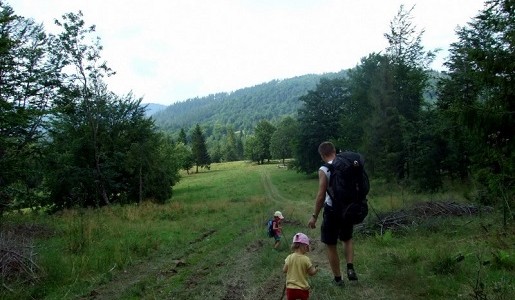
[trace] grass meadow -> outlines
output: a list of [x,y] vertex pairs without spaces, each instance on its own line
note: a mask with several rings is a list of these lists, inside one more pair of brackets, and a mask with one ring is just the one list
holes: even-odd
[[[53,215],[37,213],[13,213],[3,217],[1,238],[18,244],[23,236],[24,247],[31,247],[33,276],[2,276],[0,299],[281,299],[285,277],[281,271],[293,234],[302,231],[312,238],[312,250],[309,254],[314,263],[319,265],[320,272],[311,279],[311,299],[510,299],[515,293],[515,228],[512,221],[503,227],[501,213],[496,211],[470,216],[446,216],[432,217],[396,230],[380,230],[374,225],[382,213],[403,209],[421,201],[442,201],[465,202],[469,192],[466,187],[453,187],[440,194],[416,194],[372,180],[372,188],[369,196],[370,210],[364,227],[355,234],[355,266],[360,281],[346,284],[343,288],[331,285],[332,277],[318,229],[308,229],[306,225],[312,212],[318,184],[317,177],[297,173],[275,164],[257,165],[244,162],[212,164],[211,169],[188,175],[184,173],[169,202],[163,205],[147,202],[135,205],[63,211]],[[272,249],[273,240],[266,237],[265,223],[275,210],[281,210],[285,217],[283,242],[278,252]]]

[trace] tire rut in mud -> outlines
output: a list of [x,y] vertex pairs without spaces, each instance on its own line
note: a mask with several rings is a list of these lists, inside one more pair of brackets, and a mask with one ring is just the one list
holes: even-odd
[[259,286],[255,286],[250,283],[248,279],[249,273],[245,271],[248,270],[252,267],[253,262],[256,261],[263,250],[266,244],[263,240],[259,239],[246,246],[244,253],[234,262],[233,270],[239,270],[232,273],[233,278],[231,278],[226,286],[226,291],[223,300],[241,300],[245,299],[260,300],[278,299],[281,295],[284,285],[284,277],[280,271],[270,273],[270,277]]
[[[92,299],[97,300],[118,299],[123,295],[119,292],[126,290],[143,282],[148,278],[157,278],[160,282],[178,274],[181,268],[187,265],[187,258],[191,253],[185,255],[177,258],[171,258],[171,253],[161,253],[157,258],[145,260],[121,270],[108,282],[91,291],[88,295],[79,298],[82,299]],[[188,244],[193,245],[201,242],[215,233],[217,231],[212,229],[203,233],[197,238],[192,241]]]
[[232,262],[232,268],[236,271],[231,272],[232,276],[226,284],[224,297],[221,299],[226,300],[238,300],[245,299],[245,295],[248,295],[249,283],[246,276],[246,272],[242,272],[242,270],[248,270],[252,267],[252,262],[257,254],[255,253],[259,251],[263,248],[264,244],[262,240],[256,240],[250,244],[246,246],[245,250],[242,255]]

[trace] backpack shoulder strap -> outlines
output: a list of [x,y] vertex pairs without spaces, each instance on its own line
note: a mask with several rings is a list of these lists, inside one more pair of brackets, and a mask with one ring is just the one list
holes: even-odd
[[333,165],[329,163],[325,163],[321,166],[325,167],[330,171],[334,169],[334,165]]

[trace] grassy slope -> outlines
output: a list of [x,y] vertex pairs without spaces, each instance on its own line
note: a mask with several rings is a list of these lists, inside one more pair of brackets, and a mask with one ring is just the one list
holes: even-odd
[[[514,290],[514,225],[502,230],[496,214],[471,217],[433,219],[401,231],[382,233],[356,234],[356,269],[361,280],[342,289],[330,285],[331,275],[318,230],[307,229],[306,224],[311,213],[317,186],[317,179],[270,165],[259,166],[238,162],[213,165],[210,171],[185,176],[174,189],[173,201],[165,205],[142,204],[138,206],[116,207],[93,211],[67,211],[57,216],[31,219],[55,229],[57,235],[39,241],[40,264],[45,271],[43,279],[38,284],[22,288],[12,283],[7,286],[13,291],[1,290],[0,298],[11,299],[29,298],[66,299],[86,298],[97,299],[280,299],[284,275],[280,272],[292,235],[299,230],[307,233],[314,242],[310,257],[322,269],[312,280],[312,299],[449,299],[479,297],[481,292],[494,299],[506,299]],[[369,203],[374,208],[367,221],[374,221],[374,212],[396,209],[427,198],[383,188],[374,181]],[[271,249],[273,241],[265,237],[265,221],[276,210],[281,210],[287,219],[284,225],[285,240],[279,253]],[[432,199],[459,200],[459,196],[451,194],[431,195]],[[474,289],[479,281],[484,285],[483,290]],[[465,258],[457,263],[456,256]]]

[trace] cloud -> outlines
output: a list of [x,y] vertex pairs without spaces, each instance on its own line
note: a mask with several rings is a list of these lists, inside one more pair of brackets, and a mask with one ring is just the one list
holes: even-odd
[[[446,49],[454,39],[454,29],[459,25],[463,25],[482,8],[482,1],[472,0],[434,1],[398,0],[320,0],[316,1],[306,0],[234,0],[180,0],[166,1],[96,0],[80,1],[58,0],[15,0],[10,3],[18,14],[44,23],[48,31],[56,30],[51,21],[67,12],[82,10],[87,24],[95,24],[104,49],[103,57],[117,74],[108,80],[110,88],[122,95],[132,90],[136,96],[144,96],[144,102],[154,102],[164,104],[219,92],[230,91],[272,80],[297,76],[309,73],[334,72],[356,66],[362,57],[385,48],[387,42],[383,36],[402,3],[408,8],[416,4],[413,14],[413,21],[419,29],[425,29],[423,44],[429,50],[436,48]],[[441,65],[443,58],[441,53],[437,64]]]

